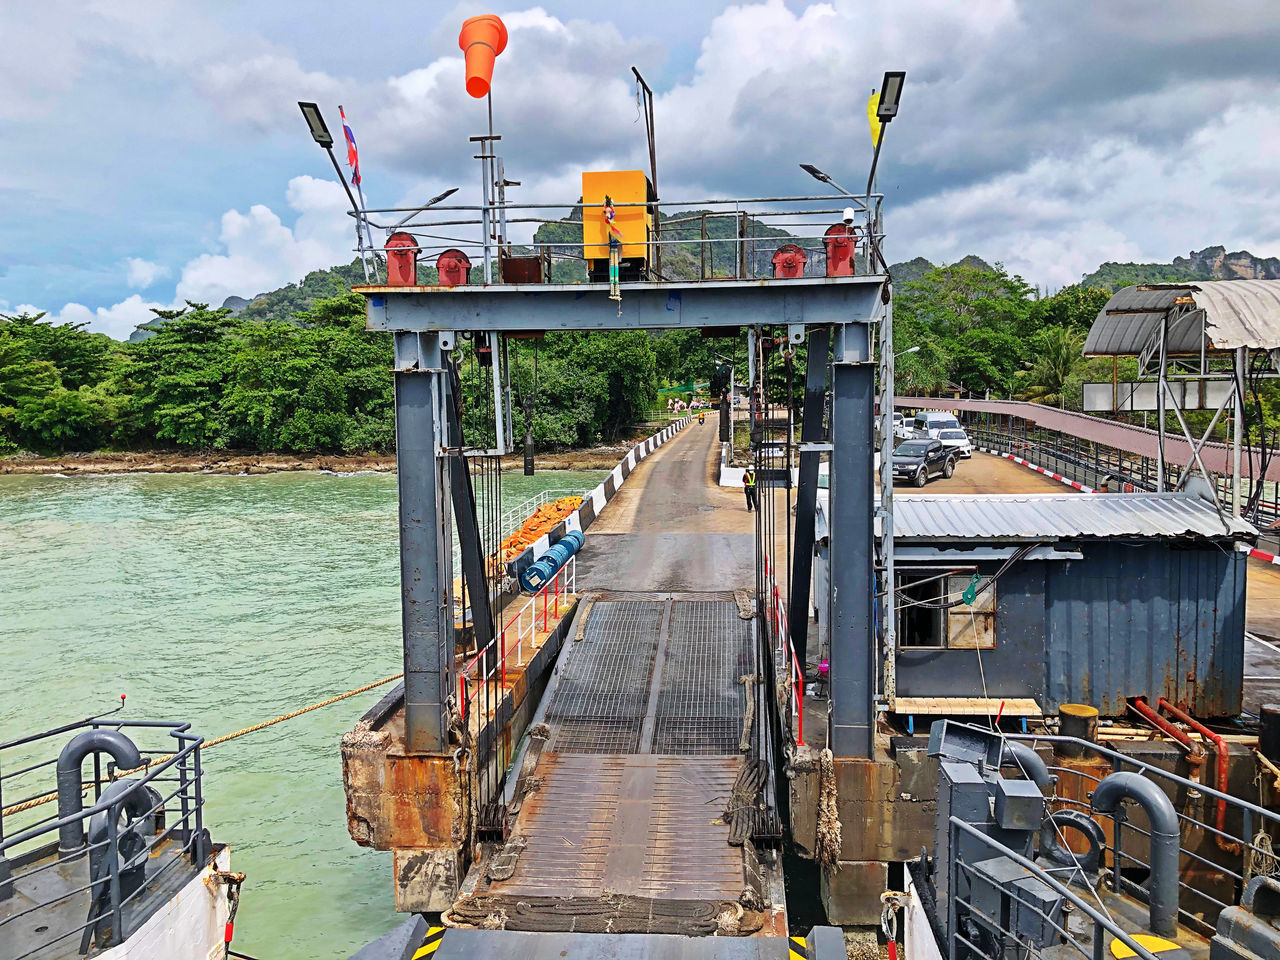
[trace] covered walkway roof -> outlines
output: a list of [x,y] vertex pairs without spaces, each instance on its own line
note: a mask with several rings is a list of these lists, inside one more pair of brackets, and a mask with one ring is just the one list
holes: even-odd
[[1156,341],[1167,316],[1169,322],[1167,351],[1173,355],[1199,355],[1202,345],[1209,351],[1227,351],[1242,347],[1270,350],[1280,348],[1280,280],[1225,280],[1192,283],[1135,285],[1118,290],[1099,313],[1090,330],[1083,349],[1085,356],[1137,356]]
[[[1016,401],[915,397],[895,397],[894,406],[916,410],[927,409],[988,413],[1018,417],[1043,427],[1129,453],[1154,459],[1158,456],[1158,435],[1156,430],[1121,423],[1104,418],[1028,402]],[[1230,446],[1220,443],[1208,443],[1199,451],[1206,468],[1218,474],[1230,475]],[[1180,435],[1167,434],[1165,440],[1166,460],[1184,466],[1192,462],[1191,445]],[[1280,481],[1280,456],[1271,458],[1264,480]],[[1242,474],[1249,477],[1250,447],[1242,450]],[[1259,454],[1253,449],[1254,470],[1258,470]]]

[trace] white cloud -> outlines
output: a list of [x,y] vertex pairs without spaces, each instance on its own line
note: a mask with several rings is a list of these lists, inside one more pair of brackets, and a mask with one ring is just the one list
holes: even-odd
[[246,214],[232,209],[222,215],[219,241],[226,253],[206,253],[197,257],[184,266],[176,291],[177,301],[191,300],[219,306],[227,296],[251,297],[301,279],[307,272],[347,262],[354,258],[354,222],[346,214],[346,196],[338,183],[301,175],[290,180],[286,193],[287,205],[299,214],[293,228],[286,227],[278,215],[265,205],[254,204]]
[[[568,3],[502,13],[511,38],[494,71],[494,117],[508,176],[525,184],[509,194],[514,201],[574,200],[581,169],[648,166],[629,68],[634,63],[659,82],[656,116],[663,197],[770,195],[815,189],[795,164],[812,161],[855,190],[871,159],[863,105],[886,67],[908,70],[901,115],[889,130],[881,166],[892,255],[943,260],[974,252],[1018,270],[1032,282],[1059,286],[1109,258],[1161,260],[1218,241],[1262,255],[1280,253],[1272,157],[1280,143],[1280,8],[1271,0],[1243,0],[1238,17],[1190,0],[1042,4],[1031,0],[906,0],[871,14],[865,0],[768,0],[723,5],[702,36],[677,36],[679,25],[636,29],[639,19],[582,5],[582,20],[561,12]],[[420,202],[447,186],[462,187],[453,203],[476,202],[478,176],[469,137],[485,129],[484,104],[465,95],[455,35],[463,15],[484,10],[465,0],[433,32],[388,36],[388,57],[351,59],[284,27],[287,19],[265,13],[227,19],[162,0],[96,0],[71,15],[43,12],[29,26],[0,8],[0,33],[11,26],[18,60],[0,67],[0,115],[55,116],[58,97],[97,110],[97,101],[62,95],[128,73],[128,108],[140,117],[165,92],[162,129],[176,116],[207,137],[212,113],[245,160],[276,161],[275,143],[298,144],[291,168],[321,171],[326,162],[307,141],[293,101],[316,98],[342,144],[334,105],[344,102],[355,125],[371,204]],[[177,295],[216,304],[230,294],[250,296],[351,257],[352,226],[338,185],[304,176],[290,181],[286,207],[243,202],[220,218],[216,246],[181,269]],[[236,189],[234,179],[206,184],[207,191]],[[691,68],[682,47],[701,41]],[[663,35],[670,47],[637,36]]]
[[130,257],[125,259],[126,273],[126,281],[131,288],[144,289],[154,285],[158,280],[168,276],[171,272],[169,267],[155,262],[139,258]]
[[[299,175],[288,183],[285,199],[288,207],[298,215],[292,229],[268,206],[255,204],[245,214],[231,209],[222,215],[219,244],[224,251],[201,254],[184,265],[172,304],[144,301],[137,293],[112,306],[93,310],[79,303],[68,303],[59,311],[49,311],[51,320],[60,323],[88,323],[89,329],[125,340],[137,324],[152,320],[151,307],[171,308],[192,300],[218,307],[229,296],[251,297],[302,279],[308,272],[348,262],[353,258],[354,225],[346,213],[346,197],[339,183]],[[169,274],[168,268],[141,259],[128,258],[130,285],[148,286],[160,276]],[[35,306],[22,305],[16,311],[40,312]]]
[[[47,313],[46,319],[56,324],[86,324],[91,331],[104,333],[118,340],[127,339],[137,325],[151,321],[155,318],[151,308],[165,308],[164,304],[144,301],[140,295],[135,294],[108,308],[99,308],[95,310],[78,303],[68,303],[60,311]],[[40,308],[27,304],[17,306],[14,312],[35,314],[41,312]]]
[[[890,213],[891,250],[898,255],[923,255],[937,262],[950,262],[972,251],[1000,261],[1032,282],[1057,287],[1080,281],[1081,276],[1107,260],[1166,262],[1212,241],[1265,256],[1280,252],[1280,224],[1269,214],[1280,205],[1280,189],[1262,159],[1280,151],[1280,109],[1262,104],[1232,107],[1178,147],[1153,147],[1115,136],[1088,143],[1075,155],[1042,157],[1024,169],[929,197]],[[1242,187],[1250,202],[1238,203]]]

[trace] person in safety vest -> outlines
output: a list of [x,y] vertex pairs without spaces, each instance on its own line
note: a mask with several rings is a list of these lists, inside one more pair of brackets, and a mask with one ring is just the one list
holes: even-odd
[[749,513],[754,509],[758,509],[759,505],[756,484],[756,479],[752,468],[747,467],[744,476],[744,490],[746,502],[746,508]]
[[698,420],[699,426],[705,422],[705,412],[700,410],[698,416]]

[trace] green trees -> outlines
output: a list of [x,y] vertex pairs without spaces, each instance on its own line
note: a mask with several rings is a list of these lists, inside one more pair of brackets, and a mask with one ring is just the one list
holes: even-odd
[[[1086,363],[1080,352],[1086,331],[1110,295],[1105,291],[1069,286],[1053,296],[1035,299],[1033,289],[1018,276],[1009,274],[1000,266],[990,267],[971,257],[957,264],[931,269],[902,284],[895,305],[895,350],[902,354],[896,367],[900,394],[940,392],[956,386],[972,394],[1022,398],[1050,404],[1078,405],[1081,375]],[[915,354],[902,353],[913,345],[921,348]]]
[[[104,447],[185,450],[234,450],[345,454],[387,451],[395,447],[391,334],[365,331],[366,309],[363,297],[348,292],[316,299],[286,320],[189,303],[181,310],[158,311],[152,337],[124,345],[74,326],[53,326],[40,315],[0,317],[0,453],[23,449],[51,453]],[[642,421],[656,399],[655,339],[642,332],[550,333],[542,342],[512,341],[516,441],[525,430],[524,394],[533,389],[531,420],[537,445],[544,450],[615,441],[623,428]],[[470,344],[463,347],[463,383],[468,443],[492,444],[490,371],[476,365]],[[311,293],[306,280],[299,291]]]

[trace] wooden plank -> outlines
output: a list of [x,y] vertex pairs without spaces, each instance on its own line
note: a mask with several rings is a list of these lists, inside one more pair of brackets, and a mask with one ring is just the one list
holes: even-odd
[[896,713],[903,714],[936,715],[968,715],[993,716],[1000,711],[1003,702],[1003,716],[1042,716],[1043,712],[1037,702],[1030,698],[966,698],[944,697],[901,697],[894,700],[893,708]]

